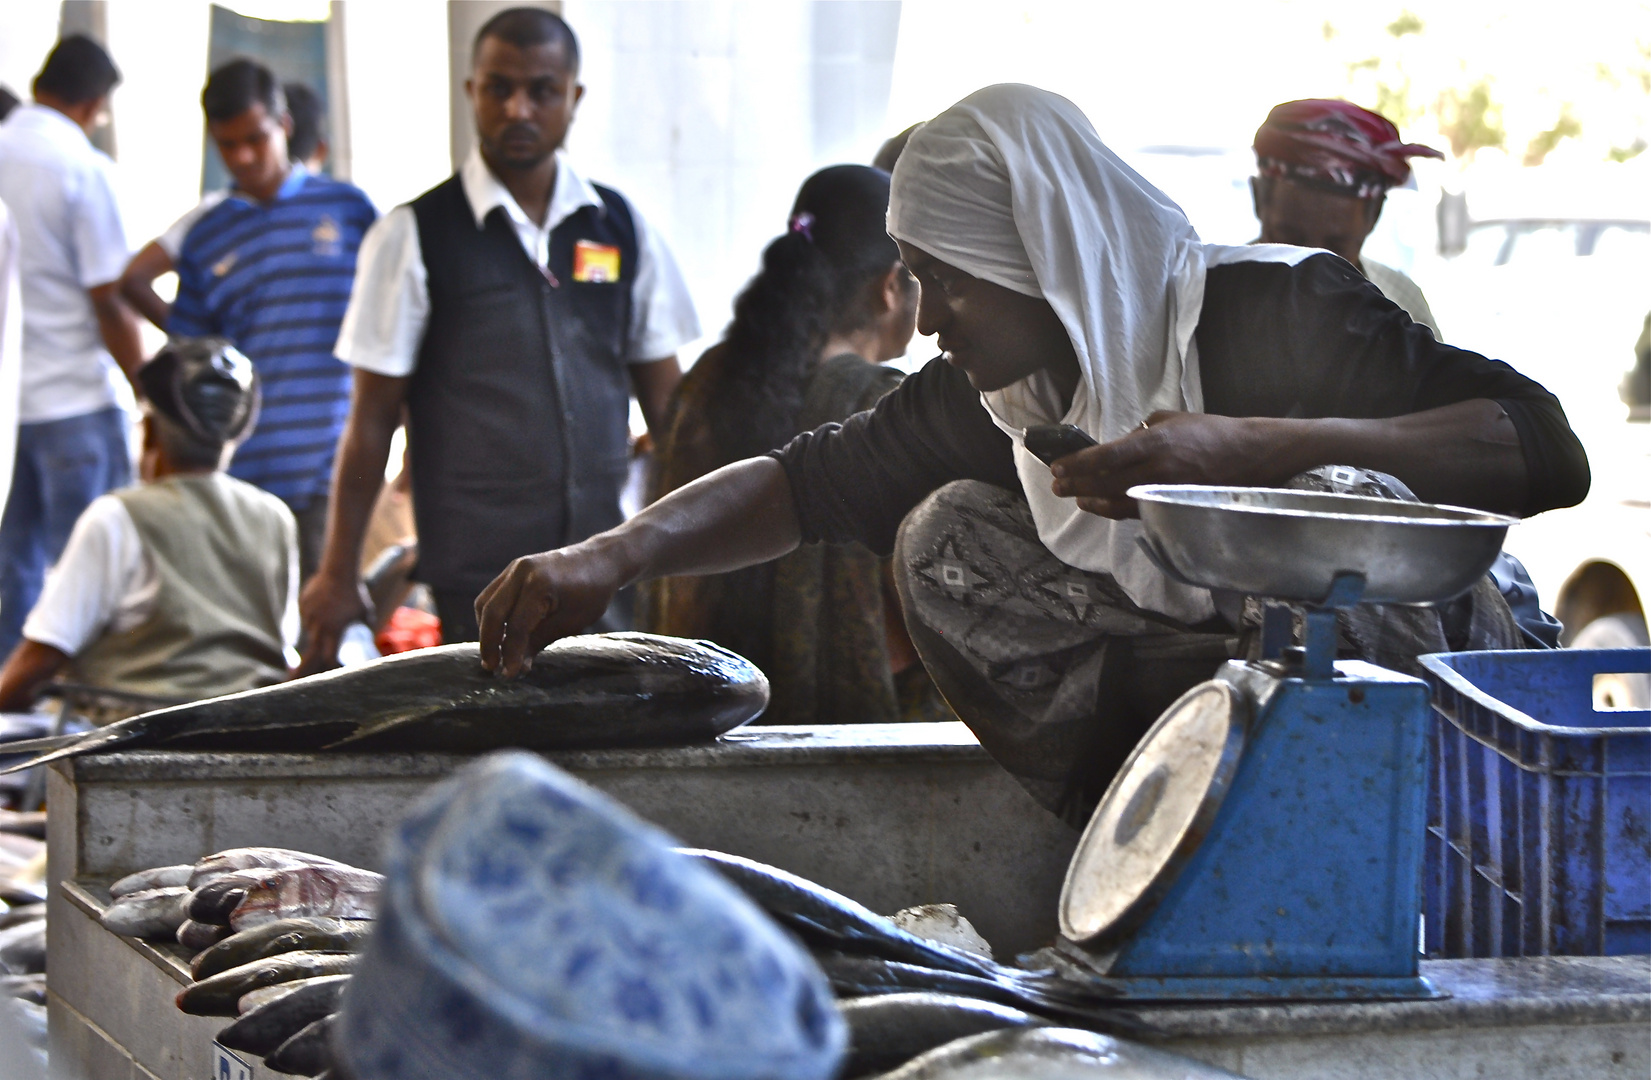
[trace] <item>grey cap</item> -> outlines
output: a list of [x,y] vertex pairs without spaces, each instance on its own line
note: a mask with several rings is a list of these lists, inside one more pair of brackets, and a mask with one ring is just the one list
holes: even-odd
[[251,362],[224,338],[172,338],[138,373],[138,381],[152,407],[204,444],[224,445],[244,439],[255,426],[260,406],[260,382]]

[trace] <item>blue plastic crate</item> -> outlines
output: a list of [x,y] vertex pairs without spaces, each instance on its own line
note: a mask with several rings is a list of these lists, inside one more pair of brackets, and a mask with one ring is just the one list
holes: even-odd
[[1424,877],[1427,955],[1446,958],[1536,955],[1609,955],[1651,953],[1651,712],[1641,710],[1595,711],[1593,704],[1594,675],[1651,671],[1651,648],[1611,650],[1495,651],[1436,654],[1420,658],[1431,686],[1435,720]]

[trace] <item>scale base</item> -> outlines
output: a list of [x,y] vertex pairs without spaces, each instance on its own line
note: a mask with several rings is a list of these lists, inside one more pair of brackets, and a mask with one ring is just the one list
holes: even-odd
[[1432,1000],[1450,996],[1423,977],[1264,977],[1175,976],[1171,977],[1099,977],[1093,983],[1115,992],[1121,1000],[1149,1002],[1177,1002],[1294,1001],[1337,1002],[1395,1000]]

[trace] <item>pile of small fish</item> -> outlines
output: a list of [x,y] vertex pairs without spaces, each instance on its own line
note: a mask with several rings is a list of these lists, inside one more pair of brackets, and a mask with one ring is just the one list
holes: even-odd
[[0,1000],[0,1006],[9,1010],[37,1058],[44,1054],[46,1045],[46,935],[44,814],[0,811]]
[[288,751],[419,751],[469,753],[507,747],[538,750],[668,746],[707,741],[760,715],[768,703],[769,685],[763,673],[743,658],[712,643],[637,633],[566,637],[541,651],[521,678],[501,679],[482,668],[476,643],[416,650],[285,683],[149,712],[80,734],[44,737],[5,744],[7,753],[36,755],[0,770],[2,774],[81,754],[160,747],[179,750]]
[[316,855],[281,848],[257,847],[221,851],[195,863],[144,870],[116,881],[110,889],[113,902],[100,918],[103,925],[116,933],[155,940],[170,937],[195,954],[191,964],[192,983],[177,995],[177,1007],[189,1014],[238,1018],[217,1035],[224,1047],[260,1056],[271,1070],[314,1077],[328,1069],[327,1035],[342,993],[370,931],[382,880],[380,875]]
[[[845,1080],[876,1075],[959,1040],[994,1031],[1019,1028],[1082,1029],[1083,1037],[1096,1039],[1141,1032],[1139,1019],[1099,990],[1065,979],[1053,970],[1030,970],[994,962],[967,923],[945,904],[903,912],[895,919],[882,917],[849,898],[773,866],[718,852],[687,849],[685,853],[707,862],[748,895],[774,919],[802,939],[830,979],[850,1031],[849,1056],[841,1076]],[[901,923],[916,926],[938,921],[944,929],[926,938],[902,929]],[[945,1075],[945,1070],[920,1073],[923,1077]],[[968,948],[933,938],[947,936]]]

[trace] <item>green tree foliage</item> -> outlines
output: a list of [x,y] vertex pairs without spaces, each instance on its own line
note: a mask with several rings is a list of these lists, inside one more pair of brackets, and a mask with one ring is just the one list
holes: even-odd
[[1523,159],[1524,166],[1534,166],[1542,164],[1548,154],[1554,150],[1563,139],[1579,137],[1583,131],[1581,121],[1572,114],[1570,106],[1566,105],[1553,127],[1541,132],[1528,143]]
[[1468,160],[1479,149],[1505,146],[1506,132],[1502,124],[1501,107],[1493,101],[1489,81],[1482,78],[1465,89],[1452,87],[1440,94],[1435,106],[1441,133],[1450,139],[1453,155]]

